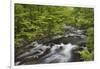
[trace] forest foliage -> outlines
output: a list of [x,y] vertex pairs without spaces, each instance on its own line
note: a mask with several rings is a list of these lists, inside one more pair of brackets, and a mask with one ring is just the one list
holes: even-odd
[[86,60],[93,60],[94,43],[94,12],[93,8],[89,8],[75,7],[58,6],[53,6],[41,5],[43,6],[39,5],[23,4],[15,4],[15,17],[14,15],[15,19],[15,46],[16,48],[20,48],[28,44],[33,41],[46,37],[52,37],[53,35],[63,33],[63,26],[64,24],[69,25],[76,27],[80,29],[84,29],[85,30],[87,34],[85,35],[89,36],[87,38],[87,44],[88,50],[84,51],[81,51],[80,53],[85,59]]

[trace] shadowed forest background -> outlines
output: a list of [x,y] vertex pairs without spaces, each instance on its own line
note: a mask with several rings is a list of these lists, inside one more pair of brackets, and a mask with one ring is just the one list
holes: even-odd
[[25,46],[34,41],[38,41],[39,40],[47,37],[50,38],[55,35],[60,34],[62,34],[64,31],[63,26],[66,25],[75,27],[79,29],[85,30],[87,37],[87,41],[86,46],[87,44],[87,50],[80,51],[81,56],[87,61],[93,60],[94,58],[94,9],[92,8],[75,7],[58,6],[53,6],[39,5],[23,4],[15,4],[15,29],[14,27],[15,31],[15,53],[19,53],[18,52],[23,50]]

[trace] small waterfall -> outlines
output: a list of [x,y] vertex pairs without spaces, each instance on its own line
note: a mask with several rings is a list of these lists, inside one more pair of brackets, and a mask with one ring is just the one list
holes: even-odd
[[[60,43],[62,44],[56,45],[55,45],[51,48],[50,53],[45,56],[41,59],[42,61],[42,63],[53,63],[62,62],[66,62],[70,60],[71,58],[71,51],[78,46],[74,45],[70,44],[72,43],[66,44]],[[43,60],[43,58],[44,58],[44,59]]]

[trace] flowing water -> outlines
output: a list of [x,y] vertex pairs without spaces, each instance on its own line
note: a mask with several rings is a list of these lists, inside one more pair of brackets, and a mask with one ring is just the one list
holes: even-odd
[[[26,63],[26,59],[27,60],[32,58],[36,60],[36,64],[40,64],[43,63],[41,64],[50,63],[54,63],[69,62],[71,60],[72,54],[72,50],[74,50],[78,48],[78,46],[77,45],[73,45],[70,43],[66,44],[60,43],[62,44],[56,44],[52,46],[48,46],[40,44],[35,44],[38,45],[28,51],[24,53],[17,57],[17,59],[24,58],[22,59],[21,60],[21,61],[17,61],[16,64],[16,65],[20,64],[24,64],[25,61]],[[22,60],[23,61],[24,61],[23,63]],[[33,61],[34,63],[34,60]]]
[[50,53],[43,57],[42,60],[43,58],[45,59],[41,61],[43,62],[41,63],[48,63],[61,62],[66,62],[70,60],[71,58],[71,51],[78,46],[74,45],[73,45],[69,43],[70,44],[64,44],[62,43],[58,45],[55,45],[51,48]]
[[[48,40],[43,40],[39,42],[35,41],[30,44],[27,46],[26,45],[27,50],[26,50],[17,56],[15,58],[15,65],[21,65],[26,64],[24,65],[31,64],[38,64],[53,63],[57,63],[68,62],[83,61],[83,59],[82,61],[79,52],[78,54],[79,48],[84,48],[86,45],[86,35],[83,34],[82,30],[74,29],[73,27],[69,27],[68,25],[67,30],[67,32],[65,29],[65,32],[63,36],[61,35],[56,36],[51,39],[53,40],[47,41]],[[29,48],[27,47],[31,47],[32,48]],[[45,43],[42,42],[45,41]]]

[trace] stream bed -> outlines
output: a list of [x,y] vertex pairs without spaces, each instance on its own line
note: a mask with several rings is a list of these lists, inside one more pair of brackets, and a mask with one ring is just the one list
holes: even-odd
[[84,30],[80,30],[76,28],[70,26],[66,26],[65,29],[64,34],[62,35],[58,35],[54,36],[50,39],[46,38],[47,39],[43,39],[36,41],[35,41],[25,46],[26,47],[22,50],[24,51],[19,51],[19,53],[15,54],[15,65],[23,65],[38,64],[42,64],[53,63],[57,63],[72,62],[77,62],[84,61],[84,60],[81,56],[79,52],[79,51],[83,50],[87,48],[86,45],[87,39],[86,32],[85,34]]

